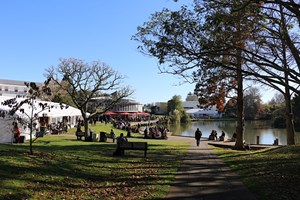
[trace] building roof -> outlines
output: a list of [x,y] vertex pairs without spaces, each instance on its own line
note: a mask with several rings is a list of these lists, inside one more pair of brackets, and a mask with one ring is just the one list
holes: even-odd
[[[24,82],[33,82],[31,81],[26,81],[12,80],[4,79],[0,79],[0,84],[9,85],[15,85],[22,86],[26,87],[25,86]],[[35,83],[39,85],[43,83],[39,83],[37,82]]]

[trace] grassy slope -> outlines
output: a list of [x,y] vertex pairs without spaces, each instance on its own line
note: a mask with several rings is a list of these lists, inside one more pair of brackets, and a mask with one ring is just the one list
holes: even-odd
[[[34,144],[34,156],[28,155],[28,143],[18,145],[0,144],[0,199],[112,199],[113,196],[117,199],[150,199],[161,198],[167,193],[169,185],[180,163],[178,157],[185,155],[189,143],[170,142],[163,140],[148,140],[149,148],[148,157],[144,159],[142,151],[131,151],[127,152],[125,157],[113,157],[112,153],[117,145],[110,142],[105,143],[77,141],[74,134],[74,130],[70,130],[68,135],[58,136],[48,136],[38,139]],[[98,133],[100,130],[108,132],[111,128],[111,125],[90,127]],[[125,131],[115,130],[117,135]],[[141,138],[136,139],[130,138],[130,141],[137,140],[145,140]]]
[[274,150],[246,151],[237,151],[219,148],[215,148],[216,152],[228,163],[230,167],[236,170],[242,178],[247,187],[262,200],[281,200],[288,199],[286,200],[299,199],[300,195],[300,189],[299,185],[300,181],[300,144],[295,146],[283,147]]

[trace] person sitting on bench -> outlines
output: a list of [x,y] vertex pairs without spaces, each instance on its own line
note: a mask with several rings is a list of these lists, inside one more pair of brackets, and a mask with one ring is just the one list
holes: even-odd
[[117,143],[122,142],[127,142],[128,140],[125,136],[124,138],[124,134],[122,132],[118,138],[117,136]]
[[119,137],[115,138],[117,139],[117,148],[115,152],[112,154],[117,156],[118,154],[119,156],[124,154],[124,150],[121,150],[119,147],[119,143],[124,142],[128,142],[127,138],[123,136],[125,135],[122,133],[121,133]]

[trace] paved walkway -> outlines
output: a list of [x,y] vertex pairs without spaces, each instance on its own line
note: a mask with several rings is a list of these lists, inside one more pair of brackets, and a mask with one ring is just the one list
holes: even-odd
[[168,140],[188,141],[192,143],[188,153],[183,162],[170,188],[169,193],[166,199],[205,200],[254,200],[256,199],[243,184],[235,173],[227,167],[224,163],[213,151],[208,145],[208,140],[201,140],[199,148],[196,145],[196,141],[192,138],[170,136]]

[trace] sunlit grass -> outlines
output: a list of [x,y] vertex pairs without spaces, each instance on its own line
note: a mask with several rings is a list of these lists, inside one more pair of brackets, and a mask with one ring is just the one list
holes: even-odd
[[[184,156],[189,146],[189,143],[179,142],[172,142],[164,140],[146,140],[142,138],[130,138],[129,141],[147,141],[149,146],[147,154],[147,158],[143,158],[143,151],[128,151],[124,157],[115,157],[111,155],[116,148],[116,144],[111,142],[93,142],[77,141],[71,129],[67,135],[47,136],[38,139],[34,144],[33,149],[34,155],[29,155],[29,143],[16,145],[6,144],[0,144],[0,199],[112,199],[112,197],[119,199],[156,199],[162,198],[167,194],[169,186],[180,164],[180,156]],[[106,130],[102,127],[94,126],[93,129],[98,132],[110,130],[112,126],[108,126]],[[114,130],[119,134],[122,130]]]

